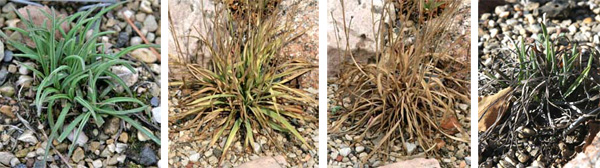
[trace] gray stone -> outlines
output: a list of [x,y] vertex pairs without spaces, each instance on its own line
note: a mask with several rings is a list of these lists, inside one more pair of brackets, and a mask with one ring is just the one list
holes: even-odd
[[[132,71],[126,67],[124,66],[113,66],[111,69],[111,71],[121,78],[124,81],[128,88],[132,86],[138,81],[139,74],[136,70]],[[121,88],[121,92],[122,90],[124,88]],[[114,81],[115,83],[117,82],[115,81]],[[121,87],[120,84],[119,87]]]
[[197,162],[198,161],[200,157],[200,153],[196,153],[189,156],[189,161],[192,162]]
[[123,164],[126,158],[126,155],[121,155],[116,157],[118,162],[122,164],[122,162]]
[[[80,132],[78,136],[76,142],[75,139],[75,134],[78,128],[76,126],[67,137],[68,140],[72,142],[78,144],[79,146],[83,146],[87,143],[89,139],[85,133],[84,131]],[[66,128],[67,126],[65,125],[64,127]]]
[[261,150],[261,145],[259,143],[255,142],[254,141],[253,148],[253,149],[255,153],[259,153]]
[[101,168],[103,165],[102,161],[99,159],[95,160],[92,162],[93,167],[96,168]]
[[415,150],[417,146],[416,144],[407,142],[406,141],[405,146],[407,151],[405,151],[409,154],[412,154]]
[[3,60],[4,62],[8,62],[12,61],[13,57],[13,52],[9,50],[5,50],[4,53]]
[[7,69],[3,68],[0,70],[0,84],[3,84],[6,80],[8,78],[9,72]]
[[151,112],[152,110],[153,121],[157,123],[161,123],[161,113],[160,109],[162,108],[159,107],[155,107],[157,108],[152,108]]
[[17,158],[12,158],[10,165],[12,166],[16,166],[21,163],[19,159]]
[[531,32],[536,34],[541,32],[542,29],[540,25],[536,24],[531,24],[529,27],[529,29]]
[[340,155],[342,155],[344,157],[348,156],[350,154],[351,150],[350,148],[346,147],[342,148],[339,150]]
[[7,166],[10,165],[11,160],[14,158],[16,158],[12,153],[8,152],[0,152],[0,164]]
[[120,154],[121,153],[127,149],[128,145],[123,143],[116,143],[116,146],[115,151]]
[[356,153],[360,153],[360,152],[364,151],[365,147],[363,146],[357,146],[355,149]]
[[31,70],[26,67],[30,67],[35,68],[36,64],[32,62],[26,62],[21,64],[20,63],[19,69],[20,70],[18,70],[20,74],[25,75],[29,75],[27,74],[31,73]]
[[34,136],[32,131],[28,129],[26,130],[25,131],[25,132],[18,137],[17,140],[34,145],[38,142],[37,138]]
[[142,38],[137,36],[130,39],[130,46],[136,46],[142,44]]
[[125,46],[128,41],[129,43],[129,33],[125,32],[120,32],[115,47],[117,47],[117,48]]
[[144,147],[141,151],[140,156],[139,163],[145,166],[151,166],[156,165],[157,161],[157,157],[153,150],[149,147],[148,146],[144,146]]
[[146,36],[146,38],[149,42],[150,43],[154,42],[155,38],[156,40],[156,35],[153,33],[148,33]]
[[153,15],[148,15],[150,16],[147,16],[143,23],[144,23],[144,28],[145,28],[150,32],[154,32],[159,28],[156,19]]

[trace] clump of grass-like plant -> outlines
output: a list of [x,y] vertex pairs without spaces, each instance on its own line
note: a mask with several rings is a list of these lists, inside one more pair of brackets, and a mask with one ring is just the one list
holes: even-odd
[[[561,41],[569,41],[562,36],[552,41],[544,23],[541,23],[542,31],[537,42],[527,43],[521,38],[505,59],[517,59],[511,63],[507,63],[483,72],[498,85],[508,89],[508,93],[492,103],[489,107],[484,107],[483,116],[496,114],[496,121],[480,134],[479,139],[482,144],[480,152],[480,161],[489,164],[501,164],[508,167],[507,163],[494,163],[492,156],[505,155],[514,155],[514,153],[538,148],[540,152],[527,151],[523,153],[542,162],[552,164],[544,166],[559,166],[554,163],[564,164],[574,156],[572,151],[583,142],[583,136],[588,134],[589,121],[597,117],[600,110],[598,103],[600,84],[598,80],[598,72],[597,68],[600,51],[595,47],[571,43],[561,44]],[[489,110],[498,103],[508,104],[508,106],[494,113]],[[531,163],[534,159],[530,159],[524,164]]]
[[[443,117],[456,116],[455,109],[458,102],[468,102],[468,88],[469,82],[465,79],[454,78],[456,73],[468,74],[468,63],[461,62],[449,54],[452,36],[449,28],[453,27],[451,21],[459,7],[460,1],[443,1],[448,7],[438,15],[422,8],[424,1],[415,0],[411,2],[404,1],[394,7],[396,11],[405,11],[394,17],[394,11],[389,11],[391,2],[384,3],[381,18],[374,18],[379,22],[389,20],[386,24],[375,24],[376,59],[375,63],[361,63],[354,61],[354,55],[349,50],[347,56],[352,57],[353,63],[342,67],[344,73],[334,82],[340,86],[335,96],[344,104],[345,111],[332,113],[333,123],[330,128],[331,133],[358,134],[360,138],[354,141],[360,142],[364,139],[372,139],[381,134],[378,144],[374,144],[368,157],[361,158],[364,164],[373,154],[390,153],[393,145],[399,145],[407,148],[404,144],[410,142],[419,144],[427,154],[436,153],[434,138],[435,134],[442,134],[450,138],[464,142],[468,142],[467,137],[459,138],[449,134],[439,127]],[[418,20],[423,20],[422,25],[418,25],[411,31],[409,27],[395,26],[406,23],[413,18],[415,13]],[[451,67],[456,65],[463,67],[460,71]],[[349,35],[348,28],[345,28],[345,36]],[[342,0],[342,12],[344,12],[344,4]],[[394,142],[401,141],[400,145]],[[344,99],[351,100],[346,103]]]
[[[308,147],[313,148],[297,130],[297,125],[293,124],[291,120],[305,120],[314,118],[305,113],[306,108],[311,104],[317,104],[316,100],[305,92],[290,85],[290,81],[314,69],[316,66],[302,59],[294,58],[289,58],[281,52],[285,44],[302,34],[289,25],[294,10],[288,11],[286,17],[282,16],[277,8],[268,8],[266,4],[272,4],[264,0],[257,1],[246,1],[236,8],[245,10],[232,10],[231,4],[222,4],[223,8],[215,7],[216,14],[211,22],[210,32],[212,37],[208,38],[204,36],[196,37],[207,50],[200,50],[210,55],[210,66],[206,67],[194,62],[177,63],[173,66],[183,67],[185,71],[177,72],[186,74],[192,77],[181,81],[172,81],[169,85],[191,90],[191,94],[183,96],[181,105],[184,110],[180,113],[176,113],[169,116],[170,123],[185,123],[179,130],[191,130],[200,137],[212,137],[209,146],[214,146],[221,137],[226,135],[226,142],[222,151],[221,162],[225,157],[232,143],[242,141],[246,147],[254,146],[257,134],[270,138],[270,143],[279,147],[283,151],[282,144],[274,139],[275,134],[284,133],[292,135]],[[183,55],[183,49],[178,48],[179,57],[183,60],[192,60]],[[177,39],[177,35],[172,28],[172,35]],[[252,19],[237,16],[252,16]],[[175,46],[180,46],[177,40]]]
[[[122,3],[101,10],[92,16],[93,9],[85,12],[79,12],[64,18],[57,17],[56,11],[49,12],[41,10],[48,19],[42,25],[36,25],[27,17],[16,11],[25,27],[25,29],[10,27],[5,29],[29,38],[35,43],[35,47],[31,47],[21,42],[10,38],[5,33],[0,33],[7,43],[22,53],[14,55],[36,62],[37,68],[23,64],[27,69],[32,70],[39,83],[32,88],[36,91],[34,102],[38,116],[45,112],[51,131],[46,148],[46,156],[53,140],[64,141],[75,129],[74,138],[79,136],[89,122],[93,122],[98,128],[102,127],[105,117],[116,117],[130,124],[160,145],[160,139],[144,128],[128,115],[144,111],[148,106],[143,102],[133,97],[131,91],[122,79],[116,74],[110,71],[111,67],[117,65],[125,66],[133,72],[135,71],[128,61],[120,58],[132,50],[144,47],[154,47],[154,45],[144,45],[132,46],[114,54],[106,54],[103,44],[99,43],[98,37],[115,33],[110,31],[104,32],[99,31],[99,25],[103,15]],[[118,93],[114,90],[119,85],[123,87],[128,96],[115,97]],[[72,28],[66,31],[60,26],[64,23],[74,23]],[[72,153],[76,145],[76,138],[75,138],[69,148],[68,157]],[[87,31],[92,31],[92,35],[86,38]],[[61,38],[56,37],[60,34]]]

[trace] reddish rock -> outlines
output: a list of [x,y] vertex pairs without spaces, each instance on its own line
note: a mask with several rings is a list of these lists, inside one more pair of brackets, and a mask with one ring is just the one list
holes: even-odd
[[402,161],[395,163],[379,167],[382,168],[400,168],[404,167],[417,168],[440,168],[439,162],[435,159],[415,158],[416,159]]
[[[40,7],[38,6],[33,6],[29,5],[18,9],[17,12],[23,16],[25,18],[31,18],[31,20],[35,25],[40,26],[45,23],[47,27],[51,27],[51,23],[50,19],[43,13],[45,12],[51,15],[53,11],[47,6]],[[24,41],[27,45],[31,47],[35,47],[35,43],[28,37],[24,37]],[[69,23],[65,22],[60,25],[62,29],[66,32],[70,31],[70,27]],[[61,13],[55,10],[57,19],[63,19],[67,17],[66,14]],[[21,22],[16,26],[22,29],[26,29],[25,23]],[[56,39],[58,39],[62,38],[62,34],[58,31],[56,31]]]
[[444,147],[446,143],[445,142],[444,140],[438,138],[438,139],[435,140],[436,146],[438,150]]
[[590,159],[586,154],[582,153],[578,153],[576,157],[572,160],[568,162],[565,166],[565,168],[571,168],[588,167],[593,167],[592,163]]
[[336,161],[341,162],[343,160],[343,156],[339,155],[336,157]]
[[596,135],[591,142],[590,144],[585,147],[584,146],[583,152],[578,153],[575,158],[574,158],[565,165],[565,168],[580,167],[593,167],[592,162],[593,161],[597,161],[600,157],[600,138],[599,134],[596,134]]
[[465,168],[467,165],[465,161],[461,161],[459,165],[459,168]]

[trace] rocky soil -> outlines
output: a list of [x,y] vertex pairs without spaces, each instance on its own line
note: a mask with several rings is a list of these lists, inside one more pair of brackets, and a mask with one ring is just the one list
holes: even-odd
[[[217,166],[226,139],[225,135],[218,141],[216,146],[208,146],[210,139],[200,140],[190,131],[181,131],[169,133],[169,165],[175,167],[227,167],[248,166],[252,162],[273,158],[285,158],[285,163],[277,163],[282,167],[318,167],[318,157],[316,148],[318,144],[318,120],[294,124],[302,126],[298,130],[308,143],[312,145],[313,151],[304,145],[294,145],[303,143],[296,140],[291,142],[288,135],[280,134],[273,139],[284,146],[283,150],[279,149],[267,142],[268,138],[263,136],[255,137],[258,148],[248,149],[239,142],[233,144],[222,164]],[[295,58],[304,58],[316,65],[318,61],[318,4],[316,0],[295,1],[291,0],[283,0],[279,7],[285,9],[293,3],[297,3],[298,12],[293,19],[295,28],[299,31],[307,30],[303,35],[288,44],[283,50],[283,54]],[[184,18],[173,20],[173,26],[177,33],[182,46],[186,46],[188,50],[195,51],[198,47],[197,41],[187,41],[182,35],[196,35],[200,33],[204,34],[208,32],[199,18],[214,16],[213,1],[194,2],[178,1],[169,1],[169,8],[179,10],[171,10],[172,18]],[[304,75],[297,81],[300,87],[316,98],[318,94],[318,71],[314,70]],[[170,89],[169,107],[169,113],[181,112],[179,105],[181,91],[177,89]],[[173,73],[178,71],[176,67],[170,66],[170,79],[181,79],[181,74]],[[318,116],[318,108],[316,104],[306,110],[309,115]],[[209,54],[190,54],[196,56],[206,64],[210,59]],[[177,50],[169,50],[171,62],[179,61]],[[176,130],[178,126],[170,125],[169,130]],[[171,48],[175,48],[175,44],[170,43]],[[200,32],[194,31],[195,26]],[[203,6],[205,10],[198,10]],[[203,12],[208,13],[204,17]],[[186,8],[191,6],[195,8]]]
[[[540,24],[543,19],[543,14],[547,12],[546,25],[552,41],[562,36],[573,42],[583,44],[600,45],[600,0],[564,1],[573,3],[567,4],[557,4],[560,6],[569,6],[562,10],[547,7],[554,4],[541,0],[532,0],[527,3],[517,3],[509,0],[502,3],[495,4],[505,4],[497,6],[493,9],[479,15],[478,45],[479,51],[479,61],[480,73],[484,69],[488,69],[497,64],[501,64],[500,59],[493,59],[496,57],[502,57],[502,52],[506,52],[510,48],[514,48],[514,44],[509,39],[516,41],[523,37],[525,41],[531,42],[538,38],[542,31]],[[479,73],[479,95],[488,95],[492,93],[496,93],[502,87],[486,87],[490,84],[490,80],[485,74]],[[514,61],[514,58],[507,58],[506,62]],[[569,11],[567,14],[559,15],[553,13],[563,13]]]
[[[13,167],[17,168],[32,167],[40,167],[43,158],[49,132],[47,124],[42,119],[37,117],[31,105],[35,96],[32,88],[40,82],[33,79],[32,72],[26,69],[23,65],[36,65],[28,59],[18,58],[13,56],[17,51],[11,46],[5,45],[0,39],[0,163],[0,167]],[[101,128],[88,124],[76,142],[78,145],[71,157],[67,159],[68,145],[72,144],[73,134],[67,140],[61,143],[53,141],[54,149],[50,150],[53,157],[47,159],[49,167],[83,166],[90,167],[156,167],[160,157],[160,147],[130,125],[116,118],[107,118],[105,123]],[[104,16],[101,25],[101,31],[113,31],[118,32],[100,38],[102,42],[111,53],[133,45],[142,44],[142,39],[124,19],[126,17],[132,20],[136,27],[140,29],[142,34],[150,43],[159,44],[161,40],[160,25],[160,2],[156,0],[136,0],[118,7]],[[125,59],[132,61],[136,72],[132,72],[121,66],[112,67],[112,71],[121,76],[135,94],[137,98],[151,106],[142,114],[137,114],[132,117],[160,138],[160,68],[161,64],[159,56],[155,55],[148,49],[138,49],[127,55]],[[24,7],[24,5],[4,0],[0,0],[0,31],[7,31],[3,28],[16,26],[20,21],[12,9]],[[74,13],[78,9],[86,4],[74,3],[43,3],[66,15]]]

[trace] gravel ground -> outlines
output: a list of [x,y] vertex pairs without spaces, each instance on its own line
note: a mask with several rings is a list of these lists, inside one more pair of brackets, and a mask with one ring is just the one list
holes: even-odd
[[[481,73],[483,69],[488,69],[495,65],[502,64],[496,57],[503,57],[502,52],[506,52],[507,49],[514,48],[513,44],[509,39],[517,41],[521,38],[531,42],[538,38],[542,31],[540,24],[543,19],[543,12],[547,13],[546,24],[547,28],[552,40],[560,36],[566,37],[573,42],[597,45],[600,44],[600,12],[600,0],[566,1],[571,2],[568,7],[563,10],[553,9],[548,9],[547,6],[556,4],[550,3],[543,0],[531,0],[527,3],[505,2],[508,4],[497,6],[489,11],[479,16],[479,39],[478,43],[479,53],[479,95],[486,95],[497,92],[502,87],[488,87],[492,82],[486,75]],[[565,16],[551,15],[555,13],[563,13],[567,11],[571,11]],[[506,57],[509,63],[515,59]],[[558,4],[566,6],[568,4]]]
[[[42,125],[30,105],[35,96],[31,86],[40,83],[32,78],[32,72],[26,69],[21,65],[35,65],[30,60],[13,57],[13,53],[18,52],[10,46],[5,46],[0,39],[0,105],[0,167],[39,167],[44,154],[44,150],[47,142],[44,134],[49,134],[49,130]],[[106,122],[101,128],[88,124],[77,142],[81,144],[75,149],[71,158],[65,158],[69,165],[74,166],[101,167],[155,167],[160,159],[159,153],[160,147],[135,129],[116,118],[106,118]],[[101,25],[101,30],[118,32],[99,38],[112,53],[126,47],[143,43],[141,39],[123,18],[127,17],[131,19],[150,43],[160,44],[160,2],[156,0],[136,0],[115,9],[104,16]],[[132,61],[137,72],[133,73],[121,66],[112,67],[112,71],[120,75],[140,100],[152,106],[143,114],[133,117],[160,138],[160,116],[159,112],[160,88],[160,62],[158,57],[154,55],[147,49],[139,49],[124,57]],[[4,31],[5,27],[15,26],[20,20],[13,11],[12,7],[19,9],[24,5],[0,0],[0,31]],[[59,13],[69,15],[84,4],[74,3],[46,3],[44,4],[58,9]],[[49,167],[66,167],[64,162],[57,154],[48,159]],[[61,143],[53,141],[55,148],[65,157],[71,141],[65,141]]]

